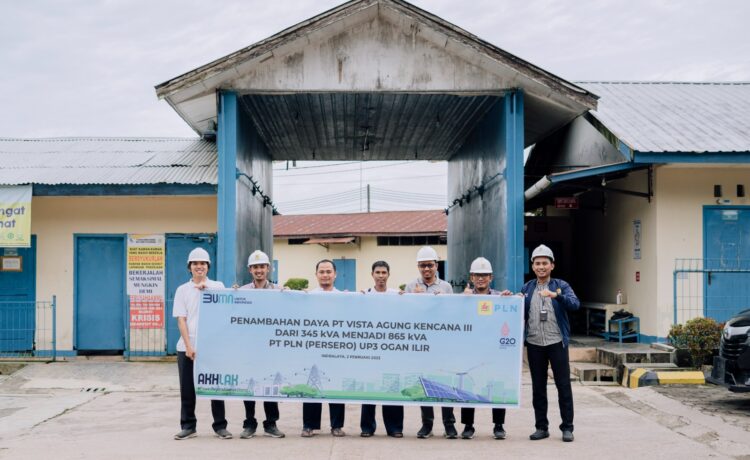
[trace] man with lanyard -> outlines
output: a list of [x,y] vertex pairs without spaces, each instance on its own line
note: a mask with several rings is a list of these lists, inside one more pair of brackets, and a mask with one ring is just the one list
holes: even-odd
[[[464,294],[475,295],[509,295],[510,291],[501,292],[490,288],[493,277],[491,264],[486,258],[480,257],[473,261],[470,267],[470,279],[471,285],[467,285]],[[461,435],[462,439],[472,439],[475,433],[474,422],[475,408],[461,408],[461,422],[465,427]],[[492,408],[492,417],[494,425],[493,434],[495,439],[506,439],[506,433],[503,427],[506,411],[504,408]]]
[[[374,286],[362,292],[367,295],[377,295],[381,294],[390,295],[396,295],[400,293],[397,289],[389,288],[387,286],[390,268],[388,263],[384,261],[376,261],[372,266],[372,270],[371,275],[374,281]],[[382,410],[383,421],[387,432],[387,436],[398,438],[403,438],[403,428],[404,410],[403,406],[383,405]],[[375,404],[362,404],[360,427],[361,427],[361,437],[372,437],[376,429],[376,422],[375,418],[376,408]]]
[[[316,264],[316,276],[318,284],[318,288],[309,290],[310,293],[322,293],[320,294],[341,292],[333,286],[336,278],[336,268],[334,262],[328,259],[323,259]],[[319,430],[321,425],[322,407],[322,403],[303,403],[303,429],[301,433],[301,437],[311,437],[314,435],[313,430]],[[329,413],[331,425],[331,434],[336,437],[342,437],[346,435],[343,429],[345,414],[345,405],[338,403],[329,403]]]
[[574,412],[572,390],[570,380],[568,347],[570,334],[570,328],[567,311],[577,310],[581,304],[568,282],[550,277],[554,267],[554,255],[550,248],[541,244],[532,253],[531,262],[536,278],[526,283],[521,291],[525,298],[526,340],[528,365],[531,374],[533,402],[536,431],[530,435],[530,440],[539,440],[549,437],[547,413],[547,374],[548,364],[551,366],[557,391],[562,422],[560,426],[563,441],[570,442],[574,441],[573,430],[573,418]]
[[[248,258],[248,270],[254,280],[250,283],[242,286],[238,289],[281,289],[269,281],[268,278],[270,271],[270,261],[266,253],[256,249]],[[279,419],[279,410],[277,402],[266,401],[263,404],[266,419],[263,423],[265,437],[283,438],[286,435],[277,428],[276,423]],[[257,429],[257,421],[255,418],[255,401],[248,401],[244,401],[246,417],[243,426],[243,431],[240,436],[242,439],[253,438]]]
[[[432,247],[426,246],[420,249],[417,254],[417,266],[421,276],[406,286],[405,293],[414,293],[452,294],[453,290],[451,285],[445,281],[439,279],[437,271],[438,267],[438,256],[436,251]],[[422,426],[416,436],[422,439],[431,437],[434,419],[434,411],[432,407],[428,406],[421,406]],[[449,439],[456,439],[458,435],[455,425],[455,416],[451,407],[442,407],[441,409],[443,422],[445,430],[444,436]]]
[[[173,308],[173,315],[177,320],[180,337],[176,346],[181,403],[181,431],[174,436],[174,440],[183,440],[197,436],[196,428],[197,420],[195,415],[196,397],[194,383],[193,370],[197,347],[197,333],[201,291],[205,289],[224,289],[223,283],[209,279],[210,259],[208,252],[200,247],[189,252],[187,268],[191,274],[191,279],[178,287],[174,295]],[[227,425],[224,402],[220,400],[211,400],[211,410],[214,421],[212,426],[217,436],[222,439],[232,439],[232,434],[226,429]]]

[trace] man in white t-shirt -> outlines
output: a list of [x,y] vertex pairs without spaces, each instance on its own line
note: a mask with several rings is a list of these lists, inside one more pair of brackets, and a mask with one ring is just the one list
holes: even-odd
[[[316,276],[318,284],[318,288],[312,289],[307,292],[312,293],[317,293],[322,294],[340,292],[334,285],[336,277],[336,267],[333,261],[328,259],[323,259],[316,264]],[[322,408],[322,403],[303,403],[303,429],[301,433],[301,437],[313,437],[313,430],[319,430],[321,426]],[[342,428],[343,428],[345,416],[345,405],[338,403],[329,403],[329,413],[331,425],[331,434],[336,437],[342,437],[346,435]]]
[[[399,290],[387,287],[387,283],[390,275],[390,268],[387,262],[383,261],[376,261],[372,266],[371,276],[374,282],[374,286],[362,292],[368,295],[376,295],[380,294],[389,295],[395,295],[399,294]],[[382,414],[387,436],[398,438],[403,438],[403,428],[404,410],[403,406],[382,405]],[[374,404],[364,404],[362,407],[360,423],[361,431],[361,437],[372,437],[376,429],[376,419],[375,421],[376,407]]]
[[[180,337],[176,347],[181,399],[181,431],[174,436],[177,441],[195,437],[197,421],[195,414],[196,400],[193,373],[193,368],[197,345],[196,336],[198,325],[201,290],[207,289],[224,289],[223,283],[209,279],[210,259],[208,252],[201,248],[196,248],[190,252],[188,259],[188,269],[191,274],[191,279],[176,290],[174,298],[173,311],[173,317],[177,318]],[[222,439],[232,439],[232,434],[226,430],[227,424],[225,413],[224,402],[211,400],[211,408],[214,421],[212,426],[217,436]]]

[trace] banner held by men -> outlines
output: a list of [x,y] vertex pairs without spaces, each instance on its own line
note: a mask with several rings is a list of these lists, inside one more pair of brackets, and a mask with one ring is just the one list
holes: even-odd
[[523,310],[521,297],[442,295],[367,296],[357,293],[322,294],[287,291],[221,290],[203,292],[198,332],[195,382],[197,396],[214,399],[247,399],[281,401],[319,401],[387,403],[473,407],[518,407],[520,399],[520,380],[523,338]]

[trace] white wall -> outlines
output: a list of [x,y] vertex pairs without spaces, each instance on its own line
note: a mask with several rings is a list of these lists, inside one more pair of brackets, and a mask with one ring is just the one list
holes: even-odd
[[[390,266],[391,275],[389,281],[389,286],[395,288],[401,284],[405,284],[419,277],[416,260],[416,254],[421,246],[378,246],[376,236],[361,237],[361,247],[356,244],[340,244],[330,245],[329,250],[319,245],[289,245],[287,239],[274,239],[274,258],[279,261],[278,281],[282,284],[290,278],[304,278],[309,280],[311,287],[316,287],[315,268],[316,263],[322,259],[356,259],[356,284],[358,291],[372,286],[371,269],[372,263],[378,260],[385,260]],[[445,260],[447,253],[447,245],[434,245],[441,260]]]
[[50,300],[53,295],[57,295],[57,330],[58,350],[71,350],[73,346],[74,234],[88,233],[95,234],[152,233],[216,233],[216,196],[186,197],[159,196],[155,197],[32,197],[32,233],[37,235],[37,249],[36,297],[38,301]]
[[[580,210],[576,212],[575,231],[577,255],[576,265],[586,275],[579,278],[579,286],[573,288],[581,293],[581,300],[594,302],[615,303],[618,289],[622,289],[627,297],[627,309],[641,319],[641,334],[656,335],[657,312],[655,305],[657,278],[656,266],[657,254],[656,229],[658,225],[657,210],[658,195],[649,203],[647,199],[630,195],[608,192],[606,196],[606,215],[599,210]],[[624,179],[610,182],[611,187],[636,191],[647,191],[647,174],[646,170],[633,173]],[[641,259],[634,259],[633,220],[641,220]],[[640,271],[640,282],[635,281],[635,273]]]
[[[703,206],[718,204],[713,195],[713,184],[721,184],[726,198],[732,199],[732,205],[749,205],[748,198],[735,198],[736,184],[743,184],[750,191],[750,165],[672,165],[656,167],[654,173],[654,195],[650,204],[646,199],[611,192],[607,193],[606,215],[594,210],[575,211],[575,237],[577,241],[578,266],[585,278],[585,285],[576,290],[583,293],[582,300],[614,303],[617,289],[623,289],[628,298],[627,308],[641,318],[641,333],[652,336],[665,337],[672,323],[674,310],[673,283],[675,258],[703,258]],[[645,170],[628,175],[626,179],[610,182],[610,186],[628,190],[645,191],[647,174]],[[634,219],[640,219],[642,224],[641,260],[633,260],[633,224]],[[635,272],[640,272],[640,282],[635,281]]]

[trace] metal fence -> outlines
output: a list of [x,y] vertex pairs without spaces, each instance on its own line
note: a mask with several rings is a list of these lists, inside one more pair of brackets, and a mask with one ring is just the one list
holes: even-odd
[[712,318],[721,323],[729,319],[741,310],[750,308],[750,260],[734,259],[676,259],[673,280],[674,305],[673,324],[678,324],[697,317],[705,317]]
[[22,302],[18,301],[0,301],[0,358],[11,358],[56,360],[57,354],[56,319],[56,298],[54,295],[51,301]]

